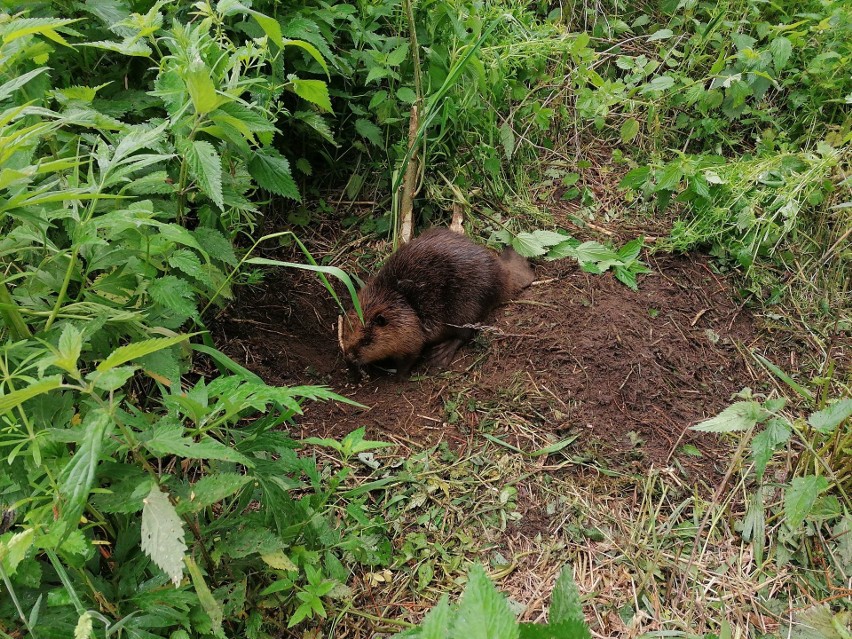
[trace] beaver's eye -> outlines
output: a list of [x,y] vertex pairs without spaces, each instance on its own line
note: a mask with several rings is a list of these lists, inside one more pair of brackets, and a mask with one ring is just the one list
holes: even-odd
[[374,323],[376,326],[383,327],[387,325],[387,320],[383,315],[379,314],[380,315],[376,315],[374,319]]

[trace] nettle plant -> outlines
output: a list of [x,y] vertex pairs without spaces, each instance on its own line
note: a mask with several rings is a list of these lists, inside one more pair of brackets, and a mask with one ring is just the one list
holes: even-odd
[[[744,540],[753,546],[756,563],[764,564],[768,538],[775,537],[773,561],[779,569],[793,560],[803,566],[818,565],[840,589],[844,587],[852,562],[852,514],[849,510],[852,469],[849,453],[852,447],[852,399],[826,400],[825,393],[816,394],[797,383],[767,360],[758,358],[763,364],[791,386],[804,402],[814,407],[807,415],[789,413],[785,398],[757,396],[748,387],[738,394],[738,400],[716,416],[693,427],[697,431],[717,433],[742,433],[740,451],[749,450],[744,472],[751,487],[747,510],[739,526]],[[788,453],[783,464],[772,465],[773,459],[782,451]]]
[[[109,30],[85,25],[98,40],[80,41],[74,19],[0,15],[0,363],[0,589],[0,632],[43,637],[225,635],[264,636],[263,625],[283,626],[324,614],[329,600],[346,595],[347,563],[384,564],[391,554],[381,526],[355,501],[339,513],[336,490],[348,472],[297,454],[299,445],[280,431],[308,400],[345,400],[320,387],[273,388],[199,339],[203,332],[180,333],[188,323],[203,330],[203,306],[227,300],[240,264],[229,239],[253,228],[258,187],[296,200],[299,196],[285,156],[274,145],[289,99],[317,117],[329,107],[325,82],[285,74],[282,51],[295,48],[322,64],[322,56],[308,43],[284,39],[277,22],[236,2],[198,3],[190,23],[165,18],[158,3],[145,15],[127,13],[117,4],[108,12]],[[147,66],[126,96],[79,73],[74,79],[80,86],[50,86],[56,70],[78,69],[90,49],[119,67],[139,57]],[[264,36],[242,42],[233,37],[232,21],[258,24]],[[210,381],[193,369],[194,355],[207,357],[220,373]]]

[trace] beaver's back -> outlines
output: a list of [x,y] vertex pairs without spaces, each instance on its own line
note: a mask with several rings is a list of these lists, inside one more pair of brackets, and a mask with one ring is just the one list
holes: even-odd
[[372,283],[373,288],[389,288],[398,292],[418,315],[427,334],[436,334],[445,325],[462,325],[480,322],[489,310],[504,300],[506,283],[499,260],[490,250],[474,243],[460,234],[444,229],[433,229],[424,233],[391,256]]

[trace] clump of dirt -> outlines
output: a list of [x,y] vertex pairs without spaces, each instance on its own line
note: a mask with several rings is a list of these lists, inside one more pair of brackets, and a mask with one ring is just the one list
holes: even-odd
[[489,326],[474,343],[462,349],[448,372],[408,379],[379,375],[354,384],[349,380],[336,338],[337,307],[314,276],[289,270],[273,271],[263,286],[242,289],[238,302],[219,317],[214,327],[215,339],[224,351],[273,385],[324,384],[367,408],[334,403],[309,404],[298,421],[294,436],[342,436],[359,426],[367,426],[368,436],[426,447],[443,440],[462,448],[470,432],[495,432],[511,443],[519,430],[563,438],[579,433],[571,451],[591,453],[608,465],[668,466],[674,462],[705,472],[723,457],[717,438],[689,431],[687,427],[725,408],[732,393],[752,382],[737,345],[751,342],[755,334],[750,317],[734,299],[731,285],[711,271],[705,258],[696,255],[652,260],[654,273],[643,277],[636,293],[607,275],[586,274],[569,259],[536,265],[537,282],[517,301],[497,309]]

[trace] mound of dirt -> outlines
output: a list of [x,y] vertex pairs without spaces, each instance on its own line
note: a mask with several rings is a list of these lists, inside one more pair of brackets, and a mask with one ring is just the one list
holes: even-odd
[[471,431],[497,432],[509,442],[519,429],[562,438],[579,433],[573,452],[591,452],[606,464],[670,465],[675,458],[685,467],[709,471],[720,456],[718,439],[687,430],[689,426],[727,406],[731,394],[752,382],[736,344],[750,342],[755,334],[750,317],[733,300],[731,286],[710,270],[702,256],[667,257],[651,263],[654,273],[641,279],[639,292],[629,290],[610,275],[589,275],[568,260],[536,265],[537,282],[518,300],[495,311],[489,330],[459,352],[450,372],[407,379],[382,375],[351,384],[336,341],[337,308],[319,282],[308,274],[286,270],[275,271],[261,288],[242,289],[239,300],[214,325],[215,341],[233,358],[275,385],[324,384],[367,407],[363,409],[337,403],[319,403],[306,406],[294,436],[341,436],[364,425],[370,437],[428,447],[443,439],[462,447]]

